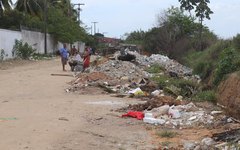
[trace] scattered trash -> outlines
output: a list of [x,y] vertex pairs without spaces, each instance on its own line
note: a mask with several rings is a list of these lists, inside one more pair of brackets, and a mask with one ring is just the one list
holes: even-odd
[[70,121],[68,119],[64,117],[61,117],[57,120],[66,121]]
[[153,108],[151,111],[153,114],[155,118],[157,118],[163,115],[168,115],[169,110],[170,106],[168,105],[164,105],[162,106],[157,108]]
[[181,116],[180,112],[178,111],[180,110],[174,109],[174,106],[171,106],[168,111],[169,116],[171,116],[171,118],[176,119],[180,118]]
[[222,111],[213,111],[212,110],[211,115],[220,114],[224,112]]
[[213,134],[213,139],[216,141],[228,142],[237,143],[240,141],[240,128],[236,129],[232,129],[232,130],[219,133],[217,133]]
[[179,95],[176,99],[177,100],[178,100],[182,101],[183,99],[183,97]]
[[95,120],[102,120],[104,118],[102,117],[98,117],[100,118],[96,118]]
[[159,125],[157,124],[161,125],[165,123],[165,120],[161,119],[158,119],[154,118],[152,113],[147,113],[149,112],[145,113],[143,120],[143,122],[151,124]]
[[133,94],[135,96],[144,96],[144,92],[139,88],[135,88],[137,89],[131,90],[127,93],[129,94]]
[[[117,111],[125,111],[129,110],[134,111],[145,111],[143,112],[152,114],[152,117],[147,117],[148,115],[146,117],[146,122],[155,122],[161,121],[158,124],[173,128],[180,127],[188,127],[199,126],[200,124],[204,126],[205,125],[207,126],[212,124],[214,120],[214,117],[210,114],[209,114],[205,111],[203,109],[199,108],[192,103],[187,104],[183,105],[184,101],[177,101],[172,98],[172,101],[171,99],[165,100],[169,97],[164,96],[166,97],[159,97],[159,100],[154,99],[150,100],[145,103],[142,104],[130,105],[126,108],[122,108]],[[156,119],[161,119],[159,120],[154,120]],[[149,119],[149,118],[153,118],[154,119]]]
[[73,77],[73,75],[67,74],[51,74],[51,76],[66,76]]
[[164,91],[160,90],[156,90],[152,92],[151,95],[156,96],[158,96]]
[[127,113],[122,115],[122,117],[131,117],[139,119],[137,120],[142,120],[144,117],[144,113],[143,112],[135,111],[130,111]]

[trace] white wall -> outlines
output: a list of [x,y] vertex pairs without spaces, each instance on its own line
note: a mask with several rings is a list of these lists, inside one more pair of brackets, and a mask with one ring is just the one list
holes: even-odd
[[[43,55],[44,51],[44,33],[32,31],[26,30],[22,30],[22,39],[24,43],[26,42],[30,45],[37,50],[36,53],[42,53]],[[57,46],[54,41],[54,38],[52,37],[48,34],[47,35],[47,53],[53,53],[55,50],[56,52]]]
[[12,50],[15,43],[16,38],[17,40],[21,40],[22,39],[22,35],[20,31],[14,31],[2,29],[0,29],[0,50],[3,49],[5,53],[5,59],[11,58],[13,57],[12,54]]
[[[40,53],[43,54],[44,52],[44,33],[33,31],[26,30],[18,31],[14,31],[2,29],[0,29],[0,50],[3,49],[5,53],[6,54],[5,59],[12,58],[12,50],[16,39],[19,40],[23,40],[24,44],[26,42],[30,45],[35,49],[36,49],[36,53]],[[47,53],[54,53],[57,51],[61,48],[62,48],[63,44],[54,40],[54,39],[51,35],[47,34]],[[83,52],[84,50],[85,43],[81,42],[76,42],[72,45],[75,45],[78,50],[80,50],[80,52]],[[68,43],[68,48],[70,51],[70,46]]]

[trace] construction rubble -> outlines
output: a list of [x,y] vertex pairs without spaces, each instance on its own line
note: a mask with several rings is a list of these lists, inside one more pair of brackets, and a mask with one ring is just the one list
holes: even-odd
[[[141,55],[136,52],[127,52],[132,55],[136,56],[135,61],[124,61],[118,60],[120,53],[119,51],[114,54],[114,60],[108,60],[103,63],[96,66],[91,67],[86,70],[87,73],[82,73],[78,74],[76,80],[71,82],[71,87],[66,91],[71,91],[75,92],[81,88],[81,85],[85,87],[89,85],[101,85],[101,87],[105,86],[108,89],[113,92],[124,94],[129,94],[129,91],[140,87],[149,83],[149,78],[153,76],[153,75],[145,71],[147,67],[149,67],[154,64],[158,64],[165,68],[165,74],[173,74],[177,77],[181,77],[187,80],[195,80],[199,82],[200,78],[196,75],[192,75],[192,70],[189,68],[184,66],[173,60],[172,60],[165,56],[157,54],[152,55],[148,57],[144,55]],[[95,80],[87,80],[92,77],[90,76],[94,76]],[[108,78],[104,79],[101,78],[103,74]],[[102,74],[97,78],[96,78],[98,74]],[[83,79],[82,76],[88,76]],[[155,87],[155,91],[159,88]],[[150,92],[154,92],[154,90]]]
[[[161,127],[181,130],[191,128],[208,128],[212,130],[216,128],[239,124],[229,131],[224,131],[221,133],[214,132],[212,137],[203,138],[201,141],[193,141],[195,142],[186,141],[182,143],[183,149],[207,149],[209,148],[224,149],[224,148],[237,150],[236,145],[240,146],[240,128],[239,123],[233,118],[226,116],[222,110],[217,107],[213,107],[210,109],[203,108],[184,100],[184,98],[180,95],[176,97],[166,96],[162,89],[161,89],[154,83],[149,80],[154,75],[144,70],[152,65],[157,64],[165,69],[164,74],[168,74],[173,77],[182,78],[186,80],[193,80],[199,83],[200,79],[198,76],[192,74],[192,69],[182,65],[174,60],[162,55],[156,54],[150,56],[150,57],[134,52],[129,51],[128,53],[131,59],[120,57],[121,61],[118,56],[121,56],[121,52],[116,52],[109,60],[89,68],[83,73],[79,73],[74,80],[69,83],[70,87],[65,90],[68,92],[77,92],[86,90],[86,87],[91,88],[95,88],[97,87],[104,90],[104,92],[113,94],[120,97],[130,96],[139,97],[143,103],[133,105],[115,110],[118,112],[122,113],[134,112],[139,113],[139,112],[144,114],[142,119],[144,123]],[[233,142],[234,146],[232,145],[229,146],[226,142]],[[234,130],[234,137],[231,130]]]

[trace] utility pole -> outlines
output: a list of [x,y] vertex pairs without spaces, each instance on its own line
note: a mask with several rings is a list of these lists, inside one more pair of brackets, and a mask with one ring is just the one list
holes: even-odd
[[93,26],[91,26],[91,35],[93,35]]
[[44,54],[47,54],[47,0],[45,0],[44,3]]
[[78,4],[74,4],[74,6],[77,5],[78,6],[77,11],[78,9],[78,19],[80,26],[81,24],[80,15],[81,7],[80,9],[81,5],[86,5],[83,3],[76,3]]
[[94,36],[96,33],[96,24],[99,22],[92,22],[94,25]]
[[[48,5],[47,0],[44,0],[44,54],[47,54],[47,26],[48,22],[47,24],[48,20],[48,16],[47,18],[48,12]],[[52,4],[56,2],[57,2],[57,3],[62,1],[58,0],[57,1],[53,1],[49,4]]]

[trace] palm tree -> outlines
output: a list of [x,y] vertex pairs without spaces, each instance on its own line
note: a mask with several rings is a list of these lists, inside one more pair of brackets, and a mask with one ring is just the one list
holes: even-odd
[[8,10],[11,9],[11,5],[13,4],[11,0],[0,0],[0,16],[2,14],[4,10]]
[[42,9],[44,5],[43,0],[17,0],[16,4],[15,5],[15,9],[16,9],[21,12],[23,12],[27,14],[39,16],[41,16],[42,13],[41,13],[43,9]]
[[[16,5],[15,3],[15,8],[19,11],[32,15],[36,15],[37,16],[42,17],[44,9],[45,4],[45,0],[17,0]],[[61,8],[66,15],[68,14],[68,10],[72,9],[71,8],[71,0],[47,0],[47,6],[49,7],[51,6]]]

